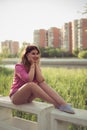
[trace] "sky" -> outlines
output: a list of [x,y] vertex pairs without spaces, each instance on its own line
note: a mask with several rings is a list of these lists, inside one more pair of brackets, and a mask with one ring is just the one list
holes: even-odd
[[3,41],[8,40],[19,41],[21,45],[21,43],[26,42],[33,43],[33,34],[34,30],[41,29],[48,29],[51,27],[56,27],[61,28],[64,24],[65,23],[72,21],[76,19],[84,18],[86,16],[83,16],[81,12],[84,10],[84,7],[87,2],[87,0],[0,0],[0,42]]

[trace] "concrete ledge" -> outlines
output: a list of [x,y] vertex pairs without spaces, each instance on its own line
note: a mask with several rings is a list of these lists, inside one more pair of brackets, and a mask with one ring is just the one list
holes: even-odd
[[71,123],[78,125],[80,125],[86,127],[87,127],[87,110],[77,109],[73,109],[75,110],[75,114],[70,114],[63,112],[60,111],[56,109],[55,109],[51,111],[51,116],[52,122],[56,120],[59,121],[61,121]]
[[[46,103],[38,102],[34,101],[31,103],[20,105],[14,105],[11,101],[9,97],[7,95],[6,97],[0,96],[0,120],[3,121],[4,121],[12,126],[16,125],[17,128],[21,128],[20,124],[22,123],[22,129],[20,130],[32,130],[30,129],[35,130],[33,129],[37,130],[38,127],[38,130],[49,130],[50,128],[50,112],[53,108],[53,105]],[[12,109],[22,111],[28,114],[29,113],[31,113],[37,115],[37,122],[35,123],[32,122],[32,123],[26,120],[22,120],[20,117],[20,119],[16,118],[15,119],[14,121],[14,116],[12,120]],[[27,125],[25,124],[28,123]]]
[[8,124],[1,121],[0,122],[0,130],[21,130],[21,129],[8,125]]
[[19,110],[25,112],[29,112],[35,114],[33,113],[38,114],[45,109],[50,108],[48,107],[52,107],[52,105],[47,103],[38,102],[34,101],[31,103],[24,104],[20,105],[15,105],[13,104],[8,96],[5,97],[1,96],[0,99],[0,107],[3,107],[11,109]]
[[[3,124],[2,123],[3,120],[5,124],[8,123],[8,129],[6,129],[7,130],[10,130],[10,126],[19,128],[18,130],[28,130],[26,129],[32,130],[36,129],[41,130],[67,130],[69,125],[70,124],[74,124],[82,126],[87,127],[87,110],[77,109],[73,109],[75,110],[75,114],[70,114],[63,112],[59,111],[59,110],[54,108],[53,105],[45,103],[37,102],[34,101],[34,102],[28,104],[20,105],[15,105],[13,104],[8,96],[6,97],[0,96],[0,123],[1,121],[0,128],[4,128],[1,130],[4,130],[5,129]],[[12,108],[13,109],[21,111],[28,113],[36,114],[37,116],[37,121],[36,123],[25,121],[27,120],[20,119],[16,117],[17,118],[12,117],[11,113]],[[11,130],[16,130],[17,129],[13,129]],[[22,124],[21,126],[19,125]]]

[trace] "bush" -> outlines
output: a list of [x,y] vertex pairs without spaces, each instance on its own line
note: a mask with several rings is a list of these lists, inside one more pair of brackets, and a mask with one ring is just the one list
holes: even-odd
[[78,57],[79,51],[78,47],[77,49],[73,50],[73,52],[72,52],[75,57]]
[[83,51],[79,52],[78,57],[79,58],[87,58],[87,50],[85,51]]

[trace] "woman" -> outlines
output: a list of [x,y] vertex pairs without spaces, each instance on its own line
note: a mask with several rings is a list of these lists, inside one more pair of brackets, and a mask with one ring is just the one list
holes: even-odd
[[15,65],[14,77],[12,87],[11,85],[10,95],[9,95],[13,103],[17,105],[21,104],[28,103],[32,102],[35,98],[40,98],[47,102],[52,104],[58,109],[62,111],[67,112],[73,114],[74,114],[74,110],[71,107],[71,106],[66,103],[60,95],[56,92],[46,83],[44,78],[41,72],[41,69],[39,64],[40,58],[40,52],[38,48],[34,45],[30,45],[26,47],[21,59],[21,63]]

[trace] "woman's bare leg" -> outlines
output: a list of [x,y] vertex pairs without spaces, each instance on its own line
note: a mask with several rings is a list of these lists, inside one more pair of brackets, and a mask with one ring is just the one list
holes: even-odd
[[61,96],[55,91],[44,81],[45,82],[40,83],[39,85],[51,98],[57,102],[57,104],[62,105],[66,105],[67,104]]
[[12,97],[13,98],[11,98],[13,103],[16,104],[22,104],[30,102],[35,98],[39,98],[43,99],[43,100],[48,102],[54,105],[55,106],[57,106],[58,105],[56,101],[50,97],[47,93],[36,84],[32,82],[30,83],[28,83],[22,86]]

